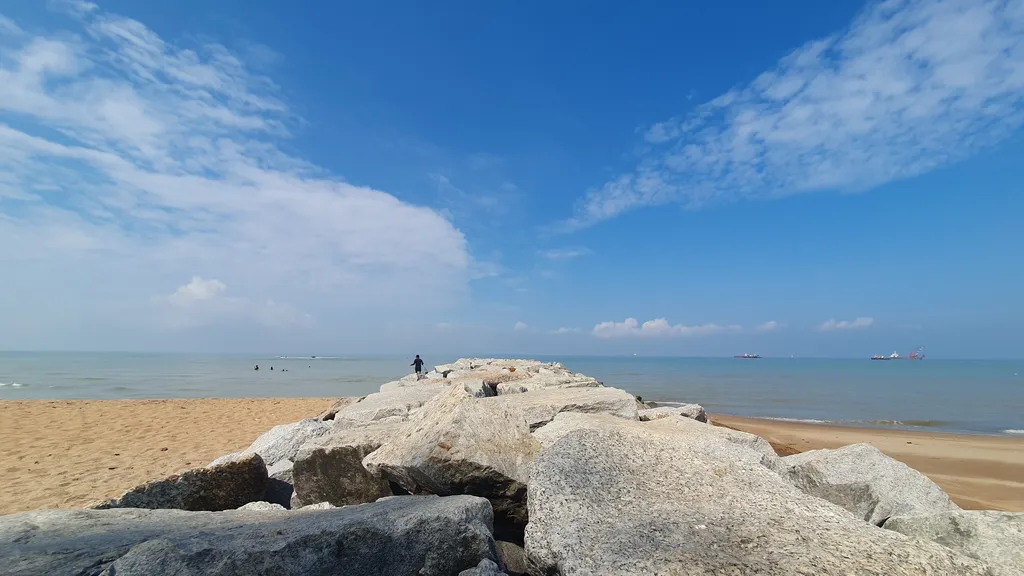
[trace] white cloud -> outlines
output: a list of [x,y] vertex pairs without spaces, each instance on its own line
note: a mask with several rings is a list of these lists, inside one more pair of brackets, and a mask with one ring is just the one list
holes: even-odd
[[681,324],[671,325],[666,319],[662,318],[647,321],[641,324],[634,318],[628,318],[621,322],[608,321],[600,323],[594,326],[591,334],[600,338],[614,338],[640,336],[649,337],[689,336],[706,335],[727,332],[738,332],[742,330],[742,326],[732,325],[723,326],[715,324],[692,325],[690,326]]
[[528,325],[520,321],[517,321],[514,326],[514,330],[521,331],[528,329]]
[[[400,200],[389,193],[350,183],[281,149],[278,144],[299,121],[279,98],[273,81],[251,73],[243,61],[223,47],[211,43],[193,51],[165,41],[140,22],[89,8],[88,3],[73,2],[83,34],[26,35],[11,20],[0,20],[0,270],[19,270],[19,281],[42,287],[25,300],[11,283],[0,283],[0,301],[24,300],[23,325],[47,315],[52,324],[39,323],[41,330],[58,333],[73,315],[46,312],[56,302],[99,318],[144,316],[154,294],[199,271],[204,278],[215,272],[212,301],[259,303],[259,316],[275,322],[294,314],[287,301],[298,301],[322,314],[350,315],[371,308],[420,310],[459,301],[471,276],[495,273],[471,259],[465,236],[438,212]],[[115,286],[102,298],[93,298],[77,286]],[[224,298],[217,286],[232,285],[238,298]],[[131,316],[113,311],[137,305]],[[195,286],[175,295],[179,300],[194,292]]]
[[205,280],[198,276],[194,276],[189,283],[181,286],[170,297],[171,303],[180,306],[187,306],[197,301],[204,301],[213,299],[226,290],[227,286],[219,280],[215,279]]
[[551,332],[554,334],[560,334],[579,333],[581,329],[577,328],[561,327]]
[[854,329],[864,329],[874,325],[874,319],[869,317],[859,317],[852,321],[838,321],[833,318],[820,325],[819,329],[823,331],[849,330]]
[[161,310],[162,314],[160,321],[162,326],[172,328],[189,328],[229,321],[241,324],[254,324],[269,327],[308,326],[312,325],[312,318],[289,304],[276,302],[272,300],[257,302],[246,299],[226,296],[227,286],[223,281],[194,276],[189,283],[182,285],[165,300],[174,308]]
[[565,260],[572,259],[587,255],[591,253],[589,249],[583,248],[558,248],[539,251],[541,256],[550,260]]
[[776,330],[781,325],[776,321],[768,321],[755,327],[755,331],[760,332],[767,332]]
[[747,85],[730,90],[696,109],[691,115],[654,124],[644,136],[649,146],[635,169],[588,193],[566,225],[570,229],[581,228],[642,206],[677,203],[691,207],[746,197],[773,197],[824,190],[862,190],[921,174],[966,158],[1009,137],[1024,121],[1024,0],[890,0],[871,3],[845,31],[802,45]]

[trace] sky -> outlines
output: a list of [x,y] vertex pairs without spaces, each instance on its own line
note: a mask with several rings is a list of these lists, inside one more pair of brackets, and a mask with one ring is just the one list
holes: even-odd
[[728,355],[859,357],[926,347],[931,358],[1024,358],[1024,0],[620,2],[276,2],[249,0],[155,2],[6,0],[0,7],[0,350],[182,351],[189,352]]

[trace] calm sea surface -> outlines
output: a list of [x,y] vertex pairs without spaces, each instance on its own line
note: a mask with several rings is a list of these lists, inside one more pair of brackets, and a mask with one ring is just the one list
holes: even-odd
[[[559,361],[568,367],[650,400],[699,402],[710,411],[739,415],[863,425],[998,434],[1024,434],[1024,361],[968,361],[940,360],[873,362],[869,360],[684,358],[607,357],[539,357]],[[406,374],[410,359],[395,357],[325,357],[227,356],[73,353],[0,353],[0,400],[25,399],[93,399],[219,397],[332,397],[362,395],[376,391],[380,384]],[[454,360],[448,357],[426,358],[428,366]]]

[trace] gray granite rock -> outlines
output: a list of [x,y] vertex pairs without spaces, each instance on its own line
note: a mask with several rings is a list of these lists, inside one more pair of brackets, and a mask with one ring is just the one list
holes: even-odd
[[175,509],[195,511],[210,511],[231,510],[250,502],[262,500],[268,484],[267,469],[259,454],[251,454],[217,466],[190,470],[167,478],[146,483],[130,490],[117,499],[109,500],[93,507],[97,509],[120,508]]
[[552,445],[572,431],[581,429],[606,430],[621,428],[643,430],[665,437],[682,444],[686,444],[698,451],[717,459],[763,465],[772,469],[777,457],[769,444],[759,437],[743,433],[739,436],[732,434],[731,430],[713,427],[687,418],[666,418],[645,422],[632,421],[610,415],[573,413],[560,413],[551,422],[535,431],[534,436],[545,448]]
[[528,465],[539,452],[540,446],[530,433],[525,412],[515,404],[497,402],[498,398],[477,398],[456,382],[446,393],[436,396],[406,425],[402,432],[363,460],[363,465],[412,493],[453,494],[470,494],[488,498],[494,507],[496,517],[501,524],[511,523],[522,528],[526,522],[526,483],[528,479]]
[[532,574],[586,575],[603,574],[713,574],[775,576],[802,574],[822,576],[876,575],[899,576],[921,575],[982,576],[986,570],[981,563],[933,543],[914,541],[860,521],[829,502],[804,494],[762,465],[714,458],[669,435],[634,425],[606,430],[574,430],[544,450],[533,464],[529,484],[529,523],[524,536]]
[[475,567],[459,572],[459,576],[506,576],[504,571],[503,573],[498,564],[489,559],[484,559]]
[[380,497],[393,494],[387,481],[377,473],[366,470],[362,463],[363,458],[393,438],[401,431],[403,424],[381,424],[338,430],[307,443],[297,454],[292,473],[294,492],[291,502],[293,507],[326,501],[338,506],[371,502]]
[[558,414],[564,412],[572,412],[596,414],[608,414],[629,420],[637,420],[637,408],[635,399],[629,394],[619,389],[603,387],[563,388],[549,388],[529,391],[525,393],[501,395],[482,400],[523,410],[531,430],[535,430],[551,421]]
[[263,501],[258,501],[256,502],[251,502],[238,508],[238,510],[261,511],[286,511],[285,507],[279,504]]
[[395,416],[405,418],[437,394],[447,390],[447,385],[439,383],[413,383],[413,385],[397,387],[386,392],[380,392],[368,395],[362,401],[348,406],[338,411],[335,418],[345,418],[355,420],[373,421]]
[[1024,513],[991,511],[957,510],[928,515],[892,517],[884,523],[884,528],[896,531],[910,537],[933,541],[964,555],[981,560],[988,564],[990,576],[1021,576],[1024,572]]
[[290,508],[290,502],[294,491],[293,486],[293,469],[294,463],[290,460],[284,460],[267,467],[268,479],[267,487],[264,496],[265,501],[281,505],[286,508]]
[[668,406],[639,410],[638,416],[641,421],[648,421],[668,417],[683,417],[692,419],[701,422],[707,422],[707,416],[703,407],[698,404],[683,404],[675,406]]
[[359,397],[344,397],[336,400],[332,406],[319,414],[317,419],[324,421],[328,421],[334,419],[338,411],[350,405],[358,402],[363,399]]
[[500,540],[496,540],[496,545],[500,562],[504,568],[506,573],[510,575],[517,575],[526,574],[528,567],[526,553],[524,548],[518,544]]
[[869,444],[855,444],[836,449],[814,450],[781,458],[776,471],[806,493],[825,499],[846,509],[859,518],[879,526],[892,516],[927,514],[959,509],[939,486],[919,472],[888,456]]
[[306,512],[267,512],[263,511],[191,512],[172,510],[53,510],[0,516],[0,571],[6,576],[169,576],[188,575],[225,576],[257,575],[284,576],[371,575],[448,576],[479,565],[482,559],[496,559],[491,530],[492,512],[486,500],[469,496],[441,497],[399,497],[365,505]]
[[209,466],[211,467],[252,454],[259,454],[265,463],[269,467],[285,460],[293,460],[300,447],[310,440],[328,434],[332,429],[332,422],[312,418],[293,423],[275,426],[260,436],[247,448],[243,451],[223,456],[213,461]]

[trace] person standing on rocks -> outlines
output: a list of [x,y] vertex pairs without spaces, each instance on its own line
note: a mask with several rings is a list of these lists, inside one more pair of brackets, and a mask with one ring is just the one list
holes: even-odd
[[422,367],[424,363],[418,354],[417,354],[414,361],[409,365],[414,367],[417,380],[421,379]]

